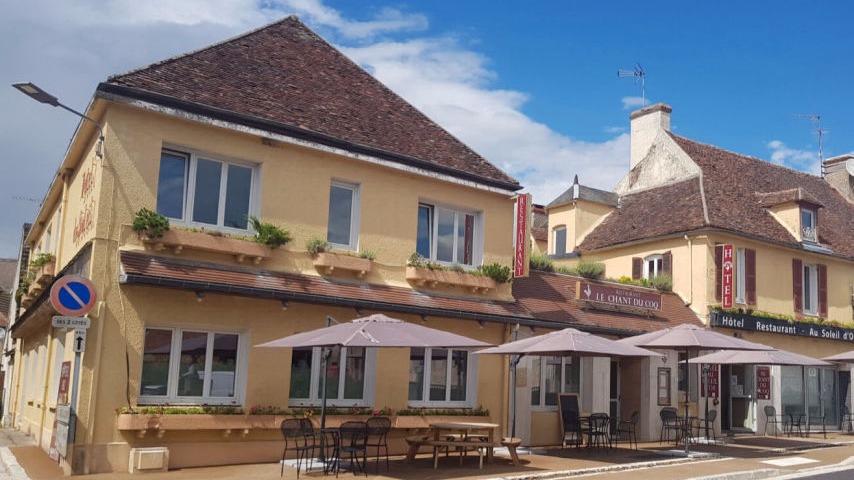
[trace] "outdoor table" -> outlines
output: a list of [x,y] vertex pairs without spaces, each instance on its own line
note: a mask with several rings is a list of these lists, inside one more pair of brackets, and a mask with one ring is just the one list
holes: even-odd
[[321,460],[324,465],[324,473],[327,474],[337,469],[337,465],[340,460],[340,437],[338,428],[328,427],[319,430],[320,440],[320,448]]
[[806,414],[802,412],[790,412],[786,415],[788,415],[790,420],[789,421],[787,431],[788,436],[792,435],[796,428],[798,436],[803,436],[804,432],[803,433],[802,427],[806,419]]
[[493,457],[494,431],[501,425],[492,423],[470,422],[435,422],[429,424],[433,433],[433,440],[439,442],[444,436],[458,434],[464,439],[474,435],[487,437],[487,443],[491,446],[486,449],[487,457],[487,462],[491,461]]

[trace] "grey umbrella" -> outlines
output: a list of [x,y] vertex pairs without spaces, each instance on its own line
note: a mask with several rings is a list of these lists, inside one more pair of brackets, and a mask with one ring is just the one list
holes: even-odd
[[830,362],[845,363],[854,363],[854,350],[850,350],[852,351],[848,351],[833,355],[824,357],[821,359]]
[[[625,357],[661,356],[661,354],[642,348],[626,344],[595,335],[572,328],[567,328],[537,336],[514,341],[497,346],[477,351],[476,354],[504,354],[519,355],[511,364],[514,370],[521,356],[526,355],[558,356],[567,355],[594,356],[611,357],[609,356]],[[515,402],[513,400],[512,415],[513,413],[511,436],[515,436]],[[510,399],[515,400],[515,394]]]
[[748,351],[742,350],[724,350],[704,355],[699,356],[689,360],[689,363],[698,364],[745,364],[768,365],[825,366],[829,366],[831,363],[811,357],[784,350],[777,349],[769,350]]
[[[772,350],[773,348],[762,344],[751,342],[710,330],[706,328],[690,324],[683,324],[675,327],[668,328],[618,340],[618,342],[646,348],[682,350],[686,353],[685,358],[686,371],[688,364],[688,353],[692,351],[725,349],[732,350]],[[685,401],[685,425],[688,421],[688,405]],[[689,454],[689,443],[686,437],[685,442],[685,454]],[[705,409],[708,416],[708,402]]]
[[[325,371],[327,367],[328,348],[336,346],[349,347],[410,347],[433,348],[470,348],[489,347],[491,344],[459,335],[392,318],[382,314],[374,314],[369,316],[305,332],[295,334],[257,345],[257,347],[324,347],[321,368]],[[326,404],[326,382],[322,382],[321,428],[325,428]]]

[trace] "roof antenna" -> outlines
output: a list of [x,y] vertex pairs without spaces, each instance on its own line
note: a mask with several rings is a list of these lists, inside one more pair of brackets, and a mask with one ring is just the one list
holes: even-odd
[[815,131],[818,136],[818,157],[820,164],[821,172],[821,176],[824,177],[825,175],[825,166],[823,160],[822,140],[825,133],[828,133],[828,131],[822,129],[821,120],[821,116],[816,114],[795,114],[795,118],[802,118],[807,119],[815,123],[817,127]]
[[646,73],[640,64],[636,63],[634,70],[625,70],[621,69],[617,71],[618,78],[629,77],[634,77],[636,85],[640,81],[642,88],[642,108],[646,107],[645,100],[645,79]]

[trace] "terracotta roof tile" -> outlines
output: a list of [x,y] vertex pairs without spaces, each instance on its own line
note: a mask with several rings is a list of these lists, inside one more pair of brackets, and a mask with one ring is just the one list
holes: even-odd
[[439,167],[501,183],[503,188],[519,189],[518,182],[490,163],[393,92],[308,28],[293,15],[282,20],[238,37],[121,75],[112,76],[99,89],[122,86],[124,95],[151,93],[194,105],[210,108],[209,114],[228,112],[294,127],[374,149],[419,160],[429,167]]

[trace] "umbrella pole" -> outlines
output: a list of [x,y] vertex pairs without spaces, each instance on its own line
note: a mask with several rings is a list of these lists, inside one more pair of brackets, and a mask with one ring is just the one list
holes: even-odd
[[708,442],[709,436],[709,427],[708,423],[709,405],[709,382],[710,364],[703,364],[701,368],[702,368],[704,383],[705,410],[705,437]]
[[684,433],[685,451],[686,457],[689,453],[690,430],[689,419],[689,411],[688,406],[690,386],[690,374],[688,359],[689,361],[687,348],[685,351],[686,381],[686,394],[684,410],[685,410],[684,427]]
[[327,396],[328,364],[328,359],[331,354],[331,349],[328,347],[322,347],[321,352],[321,369],[322,373],[321,386],[321,395],[322,399],[321,406],[321,421],[320,419],[321,441],[320,458],[321,462],[325,464],[326,459],[325,457],[326,449],[325,440],[326,438],[325,431],[326,410]]
[[509,389],[511,393],[510,397],[511,407],[511,437],[515,438],[516,434],[516,376],[517,366],[522,356],[519,355],[511,360],[510,367],[510,387]]

